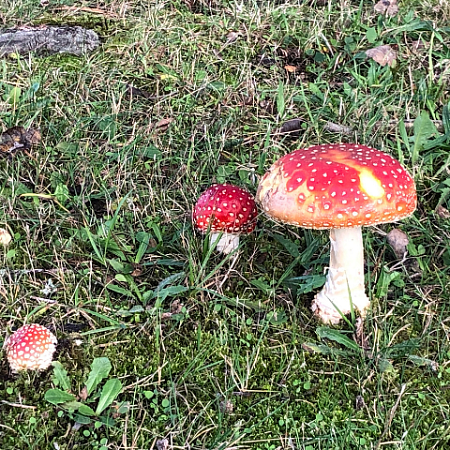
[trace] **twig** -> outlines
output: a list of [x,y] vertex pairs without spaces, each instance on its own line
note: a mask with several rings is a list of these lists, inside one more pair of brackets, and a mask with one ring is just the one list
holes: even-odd
[[394,417],[406,388],[406,383],[402,385],[398,397],[389,414],[389,416],[386,421],[384,430],[374,450],[378,450],[381,445],[381,442],[383,438],[388,432],[389,430]]
[[82,12],[100,15],[110,18],[119,18],[119,16],[113,12],[109,12],[99,8],[84,7],[66,6],[59,6],[61,7],[52,8],[53,11],[65,11],[71,13],[75,13]]
[[[327,122],[324,126],[324,130],[334,133],[350,134],[356,129],[353,127],[344,125],[331,122]],[[379,121],[374,124],[375,129],[397,128],[401,120],[393,119],[394,120],[383,121]],[[412,133],[414,129],[414,119],[405,119],[403,121],[405,128],[408,133]],[[442,133],[446,130],[444,130],[443,120],[432,120],[438,132]]]
[[1,402],[9,406],[14,407],[26,409],[36,409],[36,406],[26,405],[16,403],[12,403],[4,400],[1,400]]

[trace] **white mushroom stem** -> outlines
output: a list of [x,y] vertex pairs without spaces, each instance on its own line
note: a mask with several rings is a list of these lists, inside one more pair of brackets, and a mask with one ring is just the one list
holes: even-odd
[[313,302],[312,309],[323,322],[330,323],[337,323],[342,319],[341,314],[345,315],[350,313],[352,309],[359,310],[363,318],[369,305],[369,299],[365,292],[364,283],[364,253],[361,227],[348,228],[332,229],[330,233],[330,240],[331,244],[330,259],[326,282],[323,288],[316,296]]
[[216,251],[221,253],[228,254],[238,248],[239,244],[239,234],[223,232],[210,232],[210,247],[214,246],[217,240]]

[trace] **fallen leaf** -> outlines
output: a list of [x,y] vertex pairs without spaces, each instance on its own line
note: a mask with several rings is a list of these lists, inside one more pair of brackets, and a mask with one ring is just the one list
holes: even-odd
[[167,450],[169,447],[169,441],[166,439],[158,439],[156,442],[156,446],[157,450]]
[[382,66],[386,66],[387,65],[391,67],[396,61],[397,53],[390,45],[383,45],[368,50],[364,53]]
[[21,126],[17,126],[8,129],[4,132],[0,134],[0,154],[6,154],[10,155],[14,153],[19,149],[24,150],[29,150],[33,146],[38,144],[41,140],[41,136],[40,131],[34,128],[30,128],[27,130]]
[[366,405],[364,399],[361,395],[357,395],[356,397],[355,404],[355,408],[357,411],[361,410],[366,407]]
[[182,304],[180,300],[176,299],[178,300],[173,301],[170,306],[171,314],[177,314],[181,313],[184,305]]
[[290,65],[285,65],[284,67],[287,72],[291,73],[295,73],[298,69],[296,66]]
[[232,43],[236,41],[238,38],[240,33],[232,31],[228,33],[226,37],[228,43]]
[[397,2],[397,0],[380,0],[379,2],[374,5],[374,9],[377,13],[385,15],[389,17],[393,17],[394,16],[398,13],[399,9]]
[[407,251],[407,246],[409,242],[408,236],[402,231],[398,229],[394,228],[386,235],[386,239],[389,244],[393,249],[395,254],[398,259],[403,259]]
[[79,399],[83,401],[85,401],[87,399],[88,395],[88,391],[86,386],[84,386],[81,390],[79,394]]
[[224,400],[219,403],[219,407],[220,411],[224,414],[229,414],[233,412],[234,408],[234,406],[232,402],[228,400]]
[[8,246],[10,243],[12,239],[12,237],[10,233],[6,230],[2,228],[0,228],[0,244],[4,246]]
[[171,318],[172,317],[172,313],[168,312],[166,312],[162,314],[160,319],[161,321],[162,322],[163,322]]
[[438,205],[435,211],[439,218],[446,219],[450,218],[450,212],[445,208],[441,205]]
[[365,335],[364,330],[364,320],[360,317],[356,319],[356,325],[355,340],[358,345],[365,350],[369,350],[370,348],[368,337]]
[[153,128],[157,129],[166,128],[176,119],[172,118],[166,118],[160,120],[153,125]]

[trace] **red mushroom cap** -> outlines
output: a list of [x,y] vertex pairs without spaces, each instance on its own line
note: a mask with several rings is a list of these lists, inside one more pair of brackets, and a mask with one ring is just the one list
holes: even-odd
[[256,226],[257,208],[253,196],[245,190],[237,186],[230,184],[214,184],[202,193],[194,207],[193,216],[193,221],[195,228],[203,232],[209,231],[216,232],[222,231],[230,233],[249,233],[253,231]]
[[398,161],[384,152],[358,144],[335,144],[333,145],[319,145],[297,150],[279,159],[269,170],[262,179],[256,196],[266,213],[278,220],[303,227],[316,229],[341,228],[376,224],[396,221],[408,216],[415,210],[417,201],[414,180]]
[[46,370],[50,365],[56,348],[57,340],[55,336],[45,327],[38,324],[28,324],[23,326],[13,333],[5,342],[6,355],[13,372],[25,370]]

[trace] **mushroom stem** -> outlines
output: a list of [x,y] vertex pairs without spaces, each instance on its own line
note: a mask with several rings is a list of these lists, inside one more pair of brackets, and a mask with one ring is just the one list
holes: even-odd
[[224,232],[210,232],[210,247],[211,247],[217,243],[216,247],[216,251],[226,254],[228,254],[238,248],[239,244],[239,234],[230,233]]
[[364,284],[364,253],[361,227],[333,229],[330,232],[331,249],[330,254],[330,262],[326,282],[323,288],[316,296],[313,302],[312,310],[322,321],[330,323],[337,323],[342,319],[341,314],[346,315],[353,309],[358,309],[363,317],[369,305],[369,299],[365,293]]

